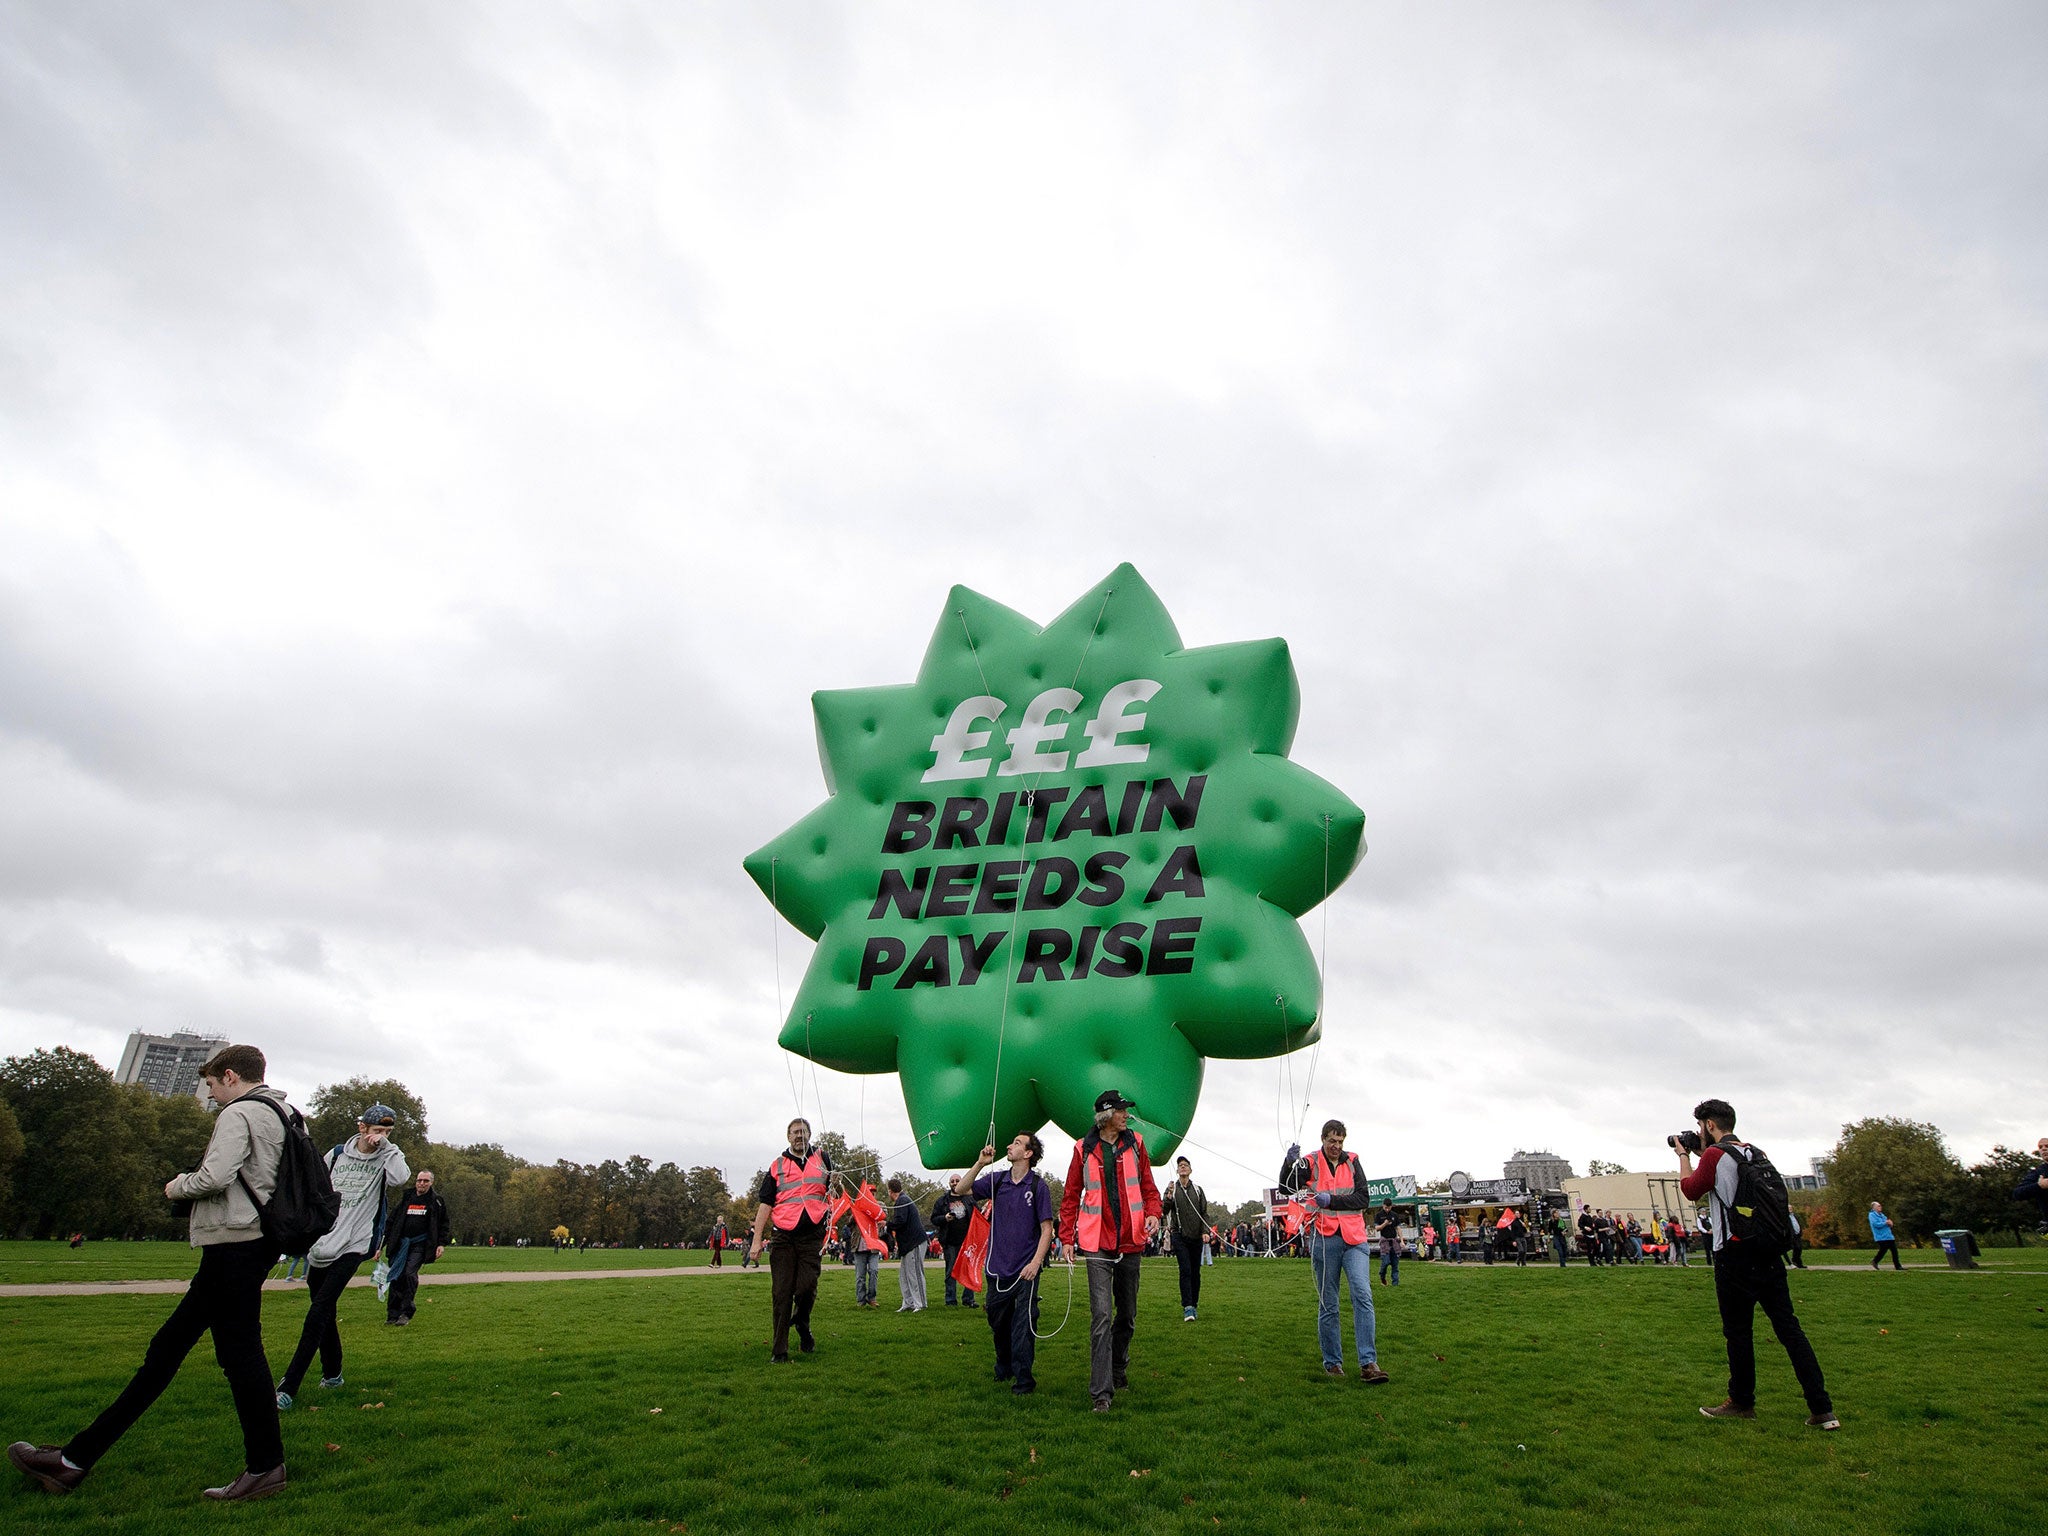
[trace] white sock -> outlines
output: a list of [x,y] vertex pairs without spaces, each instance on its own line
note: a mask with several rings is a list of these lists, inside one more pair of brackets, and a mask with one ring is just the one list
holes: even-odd
[[72,1462],[60,1452],[60,1463],[66,1469],[76,1471],[80,1471],[85,1470]]

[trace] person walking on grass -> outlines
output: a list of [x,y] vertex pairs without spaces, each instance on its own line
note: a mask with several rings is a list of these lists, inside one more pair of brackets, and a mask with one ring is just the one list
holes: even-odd
[[893,1201],[889,1213],[889,1224],[895,1239],[899,1260],[900,1313],[917,1313],[926,1309],[927,1299],[924,1265],[929,1237],[916,1204],[906,1192],[901,1177],[891,1176],[886,1183]]
[[1889,1218],[1883,1213],[1880,1201],[1871,1201],[1867,1219],[1872,1236],[1877,1248],[1870,1265],[1873,1270],[1877,1270],[1888,1252],[1896,1271],[1902,1269],[1897,1242]]
[[385,1224],[386,1259],[389,1266],[389,1287],[387,1297],[387,1325],[407,1327],[415,1316],[420,1267],[442,1258],[450,1235],[450,1218],[445,1202],[435,1189],[435,1175],[428,1169],[420,1169],[415,1177],[413,1190],[402,1193],[394,1203]]
[[1043,1155],[1043,1143],[1032,1132],[1020,1132],[1007,1147],[1007,1172],[982,1173],[995,1158],[994,1146],[986,1146],[963,1180],[975,1203],[988,1202],[989,1237],[984,1270],[985,1308],[994,1344],[996,1382],[1010,1382],[1013,1395],[1026,1396],[1035,1392],[1034,1360],[1038,1281],[1054,1239],[1055,1209],[1048,1183],[1034,1170]]
[[811,1126],[800,1116],[786,1126],[787,1146],[763,1174],[756,1191],[757,1208],[747,1260],[757,1266],[766,1240],[771,1278],[771,1363],[789,1363],[788,1337],[793,1325],[803,1354],[816,1352],[810,1321],[822,1268],[822,1247],[829,1210],[827,1188],[832,1166],[828,1155],[810,1145]]
[[1129,1111],[1137,1105],[1112,1088],[1095,1100],[1094,1129],[1075,1144],[1063,1191],[1058,1222],[1059,1239],[1077,1251],[1087,1270],[1090,1308],[1090,1394],[1094,1412],[1109,1412],[1116,1392],[1128,1387],[1128,1354],[1135,1327],[1141,1258],[1148,1241],[1160,1229],[1162,1205],[1142,1136],[1129,1128]]
[[940,1239],[944,1276],[943,1285],[945,1306],[960,1305],[964,1291],[964,1303],[969,1309],[976,1306],[975,1292],[960,1286],[952,1271],[969,1232],[973,1212],[968,1200],[963,1197],[963,1185],[972,1183],[957,1175],[948,1181],[948,1187],[934,1198],[930,1213],[932,1229]]
[[723,1252],[727,1245],[728,1235],[726,1224],[723,1217],[719,1217],[714,1223],[709,1235],[707,1245],[711,1254],[709,1268],[721,1268]]
[[238,1501],[267,1497],[283,1490],[287,1480],[277,1405],[261,1334],[261,1288],[280,1251],[263,1233],[260,1212],[275,1193],[287,1135],[282,1093],[265,1085],[265,1056],[253,1046],[230,1045],[215,1053],[201,1068],[201,1080],[219,1112],[198,1169],[172,1178],[164,1187],[166,1199],[190,1202],[189,1243],[200,1251],[199,1269],[174,1311],[151,1340],[141,1366],[113,1403],[62,1447],[19,1441],[8,1446],[9,1461],[51,1493],[69,1493],[158,1398],[202,1334],[212,1332],[216,1358],[227,1377],[242,1431],[245,1470],[226,1484],[203,1490],[209,1500]]
[[388,1186],[403,1186],[412,1172],[401,1149],[389,1139],[396,1122],[394,1110],[375,1102],[358,1117],[356,1136],[332,1148],[326,1159],[331,1181],[342,1203],[335,1225],[307,1253],[309,1307],[296,1350],[275,1391],[278,1410],[290,1410],[317,1350],[321,1360],[323,1389],[343,1386],[343,1352],[337,1324],[337,1303],[362,1262],[380,1248],[386,1216],[385,1197]]
[[1358,1158],[1343,1149],[1348,1132],[1342,1122],[1333,1118],[1323,1125],[1320,1147],[1303,1158],[1298,1144],[1289,1147],[1280,1175],[1280,1187],[1309,1193],[1318,1211],[1305,1233],[1318,1294],[1318,1342],[1326,1375],[1342,1378],[1341,1326],[1338,1303],[1340,1281],[1349,1285],[1352,1306],[1354,1342],[1362,1382],[1381,1385],[1390,1378],[1377,1362],[1375,1313],[1370,1291],[1371,1253],[1364,1214],[1369,1208],[1366,1178]]
[[[1808,1426],[1829,1432],[1840,1428],[1817,1358],[1794,1312],[1782,1258],[1790,1216],[1782,1178],[1761,1150],[1735,1137],[1736,1112],[1725,1100],[1707,1099],[1694,1108],[1697,1130],[1669,1138],[1678,1156],[1681,1191],[1689,1201],[1708,1196],[1711,1216],[1714,1284],[1729,1360],[1728,1396],[1720,1405],[1699,1409],[1706,1418],[1755,1418],[1756,1370],[1753,1344],[1754,1311],[1761,1307],[1787,1353],[1809,1409]],[[1700,1150],[1700,1165],[1694,1169],[1691,1151]]]
[[1197,1320],[1205,1245],[1211,1229],[1208,1221],[1206,1192],[1192,1180],[1191,1160],[1181,1155],[1175,1162],[1176,1177],[1167,1187],[1163,1196],[1166,1223],[1171,1233],[1178,1269],[1183,1320],[1188,1323]]
[[[1375,1215],[1374,1231],[1378,1241],[1379,1267],[1380,1284],[1398,1284],[1400,1252],[1399,1220],[1390,1198],[1385,1200]],[[1391,1267],[1392,1279],[1388,1278]]]

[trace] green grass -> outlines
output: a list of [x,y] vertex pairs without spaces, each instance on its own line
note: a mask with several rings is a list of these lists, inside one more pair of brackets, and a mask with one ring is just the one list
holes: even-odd
[[[1207,1271],[1201,1322],[1181,1324],[1171,1263],[1147,1264],[1130,1390],[1107,1418],[1086,1411],[1086,1284],[1062,1333],[1040,1345],[1040,1394],[1020,1401],[994,1385],[982,1314],[945,1308],[898,1317],[886,1269],[880,1313],[854,1311],[848,1270],[827,1268],[817,1320],[821,1354],[781,1368],[766,1364],[766,1281],[642,1280],[426,1289],[414,1328],[387,1330],[369,1293],[343,1299],[348,1386],[307,1392],[284,1423],[293,1487],[258,1511],[205,1508],[196,1490],[238,1469],[239,1441],[224,1385],[203,1345],[162,1400],[76,1494],[61,1500],[0,1475],[0,1523],[11,1531],[161,1532],[247,1523],[266,1532],[334,1532],[366,1524],[449,1531],[1217,1531],[1482,1531],[2007,1532],[2040,1527],[2038,1427],[2048,1413],[2048,1278],[2019,1274],[1795,1275],[1794,1291],[1847,1427],[1835,1436],[1810,1431],[1782,1353],[1764,1330],[1756,1423],[1702,1421],[1695,1408],[1722,1395],[1726,1377],[1707,1270],[1407,1266],[1399,1289],[1378,1291],[1381,1358],[1396,1380],[1382,1389],[1321,1376],[1306,1264],[1237,1260]],[[167,1297],[0,1300],[0,1438],[61,1439],[116,1392],[171,1303]],[[266,1300],[272,1362],[281,1367],[304,1310],[299,1294]],[[1053,1275],[1043,1326],[1058,1324],[1066,1301],[1064,1272]]]
[[[0,1284],[42,1284],[153,1279],[189,1279],[196,1268],[197,1254],[184,1241],[90,1242],[74,1251],[63,1241],[47,1241],[0,1241]],[[672,1268],[709,1265],[710,1254],[704,1250],[589,1249],[581,1253],[540,1248],[523,1249],[451,1246],[427,1274],[522,1271]],[[738,1252],[727,1250],[727,1266],[739,1263]]]

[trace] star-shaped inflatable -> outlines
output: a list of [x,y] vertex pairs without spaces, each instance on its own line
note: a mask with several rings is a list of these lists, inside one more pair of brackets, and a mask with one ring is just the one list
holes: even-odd
[[953,588],[914,684],[815,693],[813,706],[828,799],[745,862],[748,872],[782,915],[818,943],[779,1043],[827,1067],[854,1073],[898,1072],[926,1167],[965,1165],[982,1145],[1054,1122],[1075,1137],[1092,1128],[1095,1097],[1111,1087],[1131,1098],[1154,1159],[1169,1156],[1193,1120],[1206,1058],[1284,1055],[1319,1036],[1321,979],[1298,920],[1349,875],[1361,852],[1363,813],[1336,788],[1286,758],[1299,712],[1299,688],[1285,641],[1274,639],[1186,649],[1162,604],[1132,566],[1123,565],[1046,628],[966,588]]

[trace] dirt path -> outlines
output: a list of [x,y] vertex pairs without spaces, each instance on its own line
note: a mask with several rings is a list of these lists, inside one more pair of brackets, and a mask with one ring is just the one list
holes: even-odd
[[[737,1266],[714,1269],[703,1266],[602,1270],[470,1272],[441,1275],[421,1273],[422,1286],[550,1282],[554,1281],[736,1276],[747,1273],[766,1274],[765,1269],[742,1270]],[[158,1295],[183,1293],[190,1281],[185,1279],[0,1285],[0,1298],[87,1296],[94,1295]],[[264,1290],[303,1289],[303,1281],[266,1280]],[[348,1288],[366,1288],[374,1284],[366,1275],[351,1280]]]

